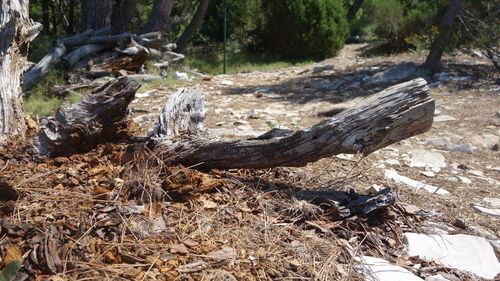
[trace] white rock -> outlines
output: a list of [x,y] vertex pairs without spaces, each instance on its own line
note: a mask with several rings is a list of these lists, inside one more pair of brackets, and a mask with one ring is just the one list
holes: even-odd
[[400,162],[398,160],[394,159],[389,159],[384,162],[388,164],[388,165],[395,166],[400,166]]
[[491,147],[498,143],[500,139],[497,135],[491,134],[480,134],[482,135],[477,135],[472,137],[471,140],[472,143],[479,146],[484,147]]
[[444,137],[450,138],[451,142],[455,142],[456,143],[462,141],[463,137],[459,135],[447,132],[445,132],[441,134]]
[[250,122],[243,120],[237,120],[233,122],[233,125],[246,125],[250,124]]
[[225,86],[230,86],[234,85],[234,82],[232,81],[227,80],[223,80],[219,82],[220,85]]
[[431,234],[447,234],[450,232],[455,231],[455,229],[442,222],[438,222],[426,221],[424,224],[424,229],[426,233]]
[[389,68],[383,71],[379,72],[375,74],[369,79],[368,84],[384,83],[409,79],[416,72],[417,68],[416,63],[402,63],[398,65]]
[[474,209],[485,214],[493,216],[500,216],[500,209],[494,209],[485,207],[475,204],[473,204],[472,207]]
[[366,189],[367,193],[370,194],[374,195],[379,193],[380,191],[384,189],[385,188],[376,184],[374,184],[372,185]]
[[446,167],[445,157],[436,152],[433,152],[422,149],[417,149],[409,152],[410,153],[410,157],[408,165],[411,167],[435,168],[440,169]]
[[442,115],[434,117],[434,122],[443,122],[456,121],[457,119],[451,116],[447,115]]
[[451,141],[452,140],[448,137],[433,137],[435,138],[430,138],[425,140],[424,144],[429,145],[437,146],[440,147],[448,145],[450,145]]
[[439,274],[436,275],[427,277],[425,280],[426,281],[450,281],[450,280],[446,278]]
[[421,174],[427,177],[431,178],[435,177],[436,174],[434,172],[430,171],[422,171]]
[[389,262],[383,259],[367,256],[361,256],[354,259],[359,262],[359,263],[354,266],[356,271],[361,274],[365,276],[365,281],[424,281],[406,269],[402,267],[390,264]]
[[462,144],[460,145],[456,145],[452,146],[450,145],[446,145],[442,148],[445,150],[455,152],[460,152],[471,153],[473,152],[473,148],[471,144]]
[[500,172],[500,167],[494,167],[490,168],[490,170],[498,172]]
[[176,71],[173,76],[172,78],[175,80],[188,80],[189,78],[187,73],[180,72]]
[[461,176],[458,176],[458,178],[460,181],[461,182],[465,184],[471,184],[472,182],[469,178]]
[[496,208],[500,208],[500,198],[485,198],[482,200],[491,206],[491,207]]
[[467,173],[471,175],[479,177],[483,177],[484,175],[484,173],[482,171],[478,170],[469,170]]
[[156,90],[151,90],[143,93],[139,93],[135,95],[135,98],[140,98],[138,99],[142,98],[151,97],[157,94],[159,92]]
[[460,270],[471,272],[483,278],[492,279],[500,272],[500,264],[496,257],[493,249],[487,240],[481,237],[460,234],[456,235],[430,235],[414,233],[404,233],[404,241],[407,251],[410,256],[417,256],[447,266]]
[[448,191],[438,187],[428,184],[414,180],[404,176],[399,175],[396,171],[387,169],[389,170],[385,170],[385,177],[392,180],[397,183],[402,183],[413,188],[419,189],[423,189],[431,193],[435,193],[439,195],[446,195],[450,193]]

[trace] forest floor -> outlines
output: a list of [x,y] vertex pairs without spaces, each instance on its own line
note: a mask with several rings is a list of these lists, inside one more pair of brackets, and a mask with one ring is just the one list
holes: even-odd
[[[126,144],[105,144],[88,153],[34,162],[13,153],[6,153],[0,157],[0,184],[12,192],[0,195],[0,267],[15,259],[23,261],[22,272],[37,280],[199,280],[363,280],[363,271],[358,260],[360,256],[380,257],[423,279],[439,274],[449,280],[482,280],[466,271],[409,255],[405,246],[405,233],[466,234],[484,238],[493,245],[496,257],[500,255],[500,160],[498,148],[500,136],[500,94],[499,77],[486,60],[465,55],[445,56],[442,72],[430,78],[430,94],[436,102],[435,121],[430,131],[367,155],[340,155],[296,168],[278,168],[263,170],[226,170],[198,171],[193,167],[163,167],[154,160],[154,153],[123,165]],[[205,94],[206,124],[211,135],[228,138],[257,136],[273,128],[299,129],[312,125],[327,117],[318,117],[318,112],[354,106],[361,97],[380,91],[392,83],[374,83],[373,74],[404,62],[422,63],[425,57],[414,54],[366,57],[362,55],[366,44],[347,45],[337,57],[309,65],[285,68],[270,71],[199,77],[183,82],[183,86],[202,88]],[[338,196],[349,198],[367,193],[373,185],[390,188],[396,195],[396,203],[380,211],[339,219]],[[162,106],[177,88],[167,84],[145,85],[131,106],[141,134],[153,122]],[[418,181],[420,189],[411,187],[397,178],[396,174]],[[449,192],[445,195],[425,191],[430,185]],[[300,199],[307,192],[315,194],[314,200]]]

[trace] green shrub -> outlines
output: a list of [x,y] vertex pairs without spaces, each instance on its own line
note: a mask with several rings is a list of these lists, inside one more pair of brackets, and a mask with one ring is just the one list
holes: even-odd
[[364,29],[373,30],[377,38],[383,41],[383,46],[387,52],[394,52],[405,51],[409,49],[415,49],[428,48],[433,39],[437,34],[436,29],[440,22],[441,17],[446,7],[446,1],[442,0],[424,1],[402,0],[370,0],[365,2],[364,7],[363,22],[368,24]]
[[263,28],[262,40],[265,50],[282,55],[285,58],[297,58],[306,57],[319,59],[335,55],[343,46],[348,34],[348,26],[346,18],[346,12],[341,1],[333,0],[290,0],[286,1],[278,0],[268,0],[263,5],[263,10],[267,15],[267,21]]

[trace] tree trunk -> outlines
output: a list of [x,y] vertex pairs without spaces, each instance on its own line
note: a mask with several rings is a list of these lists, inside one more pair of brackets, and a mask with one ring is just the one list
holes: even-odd
[[427,57],[423,67],[431,72],[435,72],[439,68],[441,60],[442,55],[445,49],[452,31],[453,29],[453,23],[455,18],[458,14],[460,10],[461,0],[451,0],[448,7],[441,24],[438,37],[436,38],[431,47],[430,53]]
[[36,36],[42,27],[41,25],[29,19],[28,11],[29,9],[29,1],[20,0],[18,1],[3,1],[0,5],[0,146],[6,145],[10,141],[14,140],[17,142],[24,140],[26,132],[25,116],[23,112],[22,104],[21,76],[25,67],[27,51],[30,43]]
[[134,15],[135,15],[137,6],[137,0],[116,0],[116,1],[113,7],[112,22],[112,30],[113,34],[117,34],[130,31],[130,24]]
[[149,16],[148,22],[146,24],[141,33],[144,33],[156,31],[161,31],[168,34],[171,30],[170,21],[170,16],[173,8],[177,0],[154,0],[153,7]]
[[351,7],[349,7],[349,10],[347,16],[348,21],[351,22],[355,17],[357,13],[362,6],[364,2],[364,0],[355,0],[355,1]]
[[182,164],[186,166],[196,165],[197,167],[226,169],[233,168],[267,168],[283,166],[302,166],[320,159],[343,153],[362,153],[366,155],[379,149],[404,139],[427,131],[432,126],[435,104],[427,92],[428,88],[425,79],[419,78],[389,88],[365,99],[352,108],[308,128],[296,131],[275,129],[256,138],[235,140],[216,140],[203,137],[203,128],[204,113],[200,91],[191,91],[182,90],[170,98],[149,134],[151,138],[150,147],[157,149],[157,154],[168,164]]
[[112,0],[81,0],[81,13],[82,23],[81,30],[84,31],[89,29],[93,29],[95,30],[107,27],[109,27],[111,23],[112,6],[113,2]]
[[181,36],[176,43],[177,47],[176,52],[180,53],[184,52],[189,42],[198,29],[202,22],[207,10],[211,0],[200,0],[200,3],[196,12],[193,18],[189,24],[183,32]]
[[76,0],[70,0],[69,5],[69,12],[68,19],[67,34],[73,34],[75,31],[75,16]]
[[42,15],[42,23],[45,33],[49,33],[50,31],[50,8],[49,4],[50,0],[43,0],[41,1]]

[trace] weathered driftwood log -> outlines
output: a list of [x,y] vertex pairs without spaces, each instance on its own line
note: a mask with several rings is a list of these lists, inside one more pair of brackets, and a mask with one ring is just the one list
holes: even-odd
[[23,89],[26,90],[30,89],[35,83],[49,71],[51,67],[61,60],[61,59],[66,53],[67,50],[64,44],[58,44],[43,58],[34,66],[28,71],[24,74],[23,83]]
[[427,131],[432,125],[435,104],[429,95],[426,81],[421,78],[393,86],[369,97],[350,109],[344,111],[333,117],[302,130],[273,130],[256,138],[233,140],[222,140],[208,139],[196,133],[201,131],[204,114],[200,91],[179,92],[171,98],[163,110],[157,122],[152,129],[150,145],[155,148],[167,163],[173,164],[194,165],[205,168],[266,168],[282,166],[299,166],[341,153],[359,153],[368,154],[396,142]]
[[135,93],[141,84],[132,81],[126,77],[121,77],[105,84],[95,89],[78,103],[61,108],[56,113],[54,120],[47,120],[42,124],[42,128],[34,138],[30,145],[30,147],[35,154],[52,156],[67,155],[74,153],[87,151],[99,144],[111,141],[118,141],[126,125],[125,119],[127,114],[127,108],[130,102],[134,99]]
[[64,57],[64,61],[65,59],[69,64],[71,66],[75,65],[78,62],[88,56],[92,54],[98,53],[106,48],[107,47],[103,45],[89,44],[88,45],[84,45],[77,48]]

